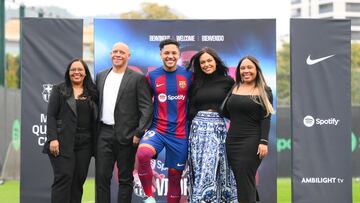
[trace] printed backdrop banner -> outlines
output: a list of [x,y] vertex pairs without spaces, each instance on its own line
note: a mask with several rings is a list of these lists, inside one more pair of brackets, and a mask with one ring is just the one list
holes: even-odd
[[339,202],[352,203],[351,187],[352,183],[351,174],[351,75],[350,53],[351,49],[350,38],[351,40],[350,20],[335,20],[291,19],[291,26],[291,94],[292,102],[291,106],[292,120],[292,186],[292,197],[294,203],[317,202],[335,203]]
[[[215,49],[230,68],[230,73],[233,77],[237,65],[241,57],[248,55],[252,55],[259,59],[263,71],[269,85],[273,89],[274,99],[276,98],[276,30],[275,20],[271,19],[263,20],[165,20],[161,21],[149,20],[122,20],[94,19],[95,47],[95,73],[111,66],[110,52],[114,43],[121,41],[129,45],[131,53],[129,64],[130,67],[146,74],[148,71],[163,65],[159,55],[159,42],[164,39],[171,37],[179,41],[181,45],[181,56],[179,61],[179,65],[186,65],[193,54],[204,47],[210,47]],[[272,116],[269,147],[270,151],[268,156],[261,165],[257,177],[257,181],[261,202],[272,203],[276,203],[276,165],[277,161],[276,156],[276,115]],[[152,165],[155,172],[154,190],[156,190],[157,202],[165,202],[167,191],[167,169],[164,165],[165,155],[164,150]],[[133,198],[134,202],[142,202],[144,194],[142,190],[141,185],[135,169],[134,173],[135,179],[134,194]],[[183,199],[182,202],[186,202],[187,188],[187,176],[185,175],[181,181]],[[113,202],[116,196],[116,186],[113,186],[112,192]],[[276,109],[276,99],[274,105]]]
[[22,93],[21,104],[22,108],[21,113],[21,167],[20,200],[21,203],[46,203],[50,202],[50,190],[53,178],[51,165],[48,156],[42,153],[43,146],[46,141],[46,118],[48,100],[53,85],[63,81],[66,67],[73,58],[82,58],[82,44],[83,20],[77,20],[51,19],[29,18],[23,18],[21,22],[21,47],[22,52],[21,56],[22,72],[21,95]]

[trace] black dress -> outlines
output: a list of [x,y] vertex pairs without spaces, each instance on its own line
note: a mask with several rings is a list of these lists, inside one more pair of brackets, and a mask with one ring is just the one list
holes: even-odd
[[[234,173],[236,181],[239,202],[243,201],[250,202],[260,201],[257,192],[255,178],[257,170],[261,162],[257,153],[259,143],[260,144],[267,144],[270,125],[270,115],[265,118],[265,111],[261,105],[252,100],[251,96],[247,95],[242,95],[232,94],[229,99],[226,106],[229,112],[231,121],[226,142],[226,149],[229,163]],[[271,90],[268,90],[269,100],[272,104],[272,97]],[[259,100],[257,95],[254,99]]]

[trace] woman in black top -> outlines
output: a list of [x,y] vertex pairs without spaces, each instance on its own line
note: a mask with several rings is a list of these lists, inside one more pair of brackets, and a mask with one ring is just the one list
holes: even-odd
[[274,111],[272,105],[272,94],[271,89],[267,86],[258,62],[253,56],[246,56],[240,60],[236,70],[236,83],[231,95],[226,105],[231,121],[227,139],[226,140],[226,147],[228,159],[235,176],[237,188],[238,201],[241,203],[251,203],[259,200],[258,194],[256,189],[255,176],[262,159],[268,154],[268,137],[270,126],[270,119],[271,115]]
[[208,48],[204,48],[192,57],[188,69],[192,69],[194,73],[194,80],[190,92],[190,111],[189,115],[191,123],[189,138],[189,158],[190,188],[189,203],[208,202],[232,202],[236,201],[236,195],[233,175],[228,166],[225,150],[226,128],[225,120],[219,116],[218,109],[225,97],[228,91],[230,90],[234,83],[233,79],[227,75],[228,69],[220,58],[213,49]]
[[85,62],[80,59],[74,59],[68,66],[65,75],[65,82],[54,86],[52,90],[48,106],[47,119],[47,141],[44,147],[44,153],[48,153],[54,174],[54,181],[52,185],[51,200],[52,203],[81,203],[83,189],[82,187],[87,175],[89,163],[94,151],[95,130],[97,115],[97,102],[98,96],[96,88],[93,82],[88,68]]

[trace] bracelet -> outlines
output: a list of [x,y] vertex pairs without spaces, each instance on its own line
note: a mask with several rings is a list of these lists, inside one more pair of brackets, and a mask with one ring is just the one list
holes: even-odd
[[268,143],[268,140],[264,139],[260,139],[260,141],[262,141]]

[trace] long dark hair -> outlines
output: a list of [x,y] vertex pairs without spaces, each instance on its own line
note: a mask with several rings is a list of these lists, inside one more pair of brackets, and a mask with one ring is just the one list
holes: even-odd
[[270,88],[267,85],[261,69],[260,67],[260,63],[259,62],[255,57],[249,55],[240,59],[236,69],[236,79],[235,84],[237,88],[243,83],[243,79],[241,78],[240,69],[241,63],[246,59],[250,60],[255,66],[257,74],[256,73],[255,83],[255,87],[257,87],[259,91],[260,101],[260,102],[256,99],[254,95],[251,95],[254,102],[258,103],[263,106],[266,111],[266,115],[267,117],[270,113],[274,113],[274,110],[272,105],[269,100],[269,96],[267,91],[266,90]]
[[208,47],[204,47],[206,48],[203,48],[192,57],[187,68],[187,70],[192,70],[194,74],[193,73],[194,77],[193,90],[195,90],[199,88],[203,85],[204,81],[208,75],[201,70],[200,63],[200,57],[205,53],[211,55],[214,59],[216,63],[216,69],[214,73],[213,72],[214,75],[227,76],[228,74],[228,68],[225,64],[221,59],[214,49]]
[[98,95],[96,87],[91,77],[91,74],[89,70],[88,66],[85,61],[79,58],[74,58],[67,66],[67,67],[64,78],[65,78],[65,82],[66,88],[64,92],[62,93],[67,97],[73,96],[71,95],[73,94],[72,83],[69,74],[71,66],[74,62],[80,62],[83,66],[85,70],[86,75],[83,82],[83,89],[84,87],[83,93],[78,97],[89,97],[93,100],[97,101],[98,97]]

